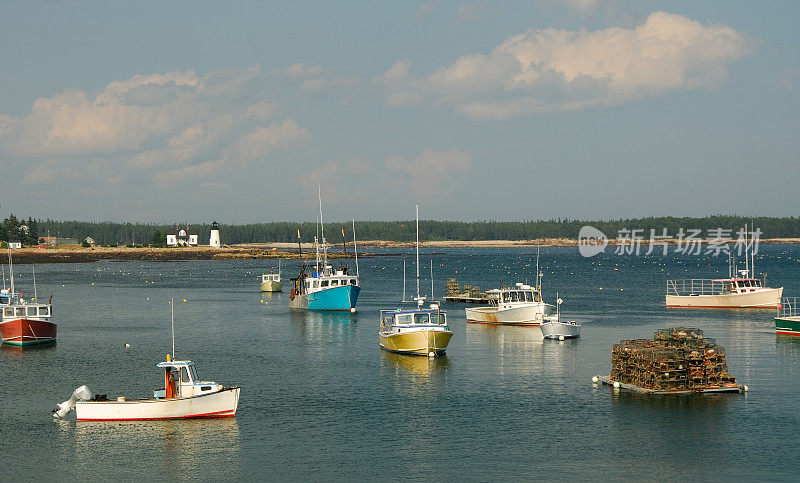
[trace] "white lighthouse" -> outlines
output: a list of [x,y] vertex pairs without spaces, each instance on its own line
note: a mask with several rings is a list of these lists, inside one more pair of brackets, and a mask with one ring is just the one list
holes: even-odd
[[211,226],[209,245],[215,248],[220,248],[221,245],[220,240],[219,229],[218,224],[215,220]]

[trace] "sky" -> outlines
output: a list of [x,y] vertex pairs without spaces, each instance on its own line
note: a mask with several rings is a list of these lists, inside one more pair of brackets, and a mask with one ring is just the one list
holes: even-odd
[[552,0],[472,2],[422,1],[395,2],[135,1],[0,1],[0,214],[47,219],[174,223],[219,221],[225,223],[316,220],[319,184],[326,220],[411,220],[418,202],[422,218],[449,220],[611,219],[650,216],[704,216],[714,214],[797,216],[800,163],[800,2]]

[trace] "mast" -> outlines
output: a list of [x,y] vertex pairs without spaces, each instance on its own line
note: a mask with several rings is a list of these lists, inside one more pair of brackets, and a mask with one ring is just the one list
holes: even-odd
[[748,237],[748,226],[746,222],[745,225],[745,252],[747,277],[751,276],[750,275],[750,264]]
[[172,296],[170,306],[171,304],[171,318],[172,340],[172,356],[173,360],[177,360],[175,353],[175,342],[174,319],[174,296],[173,298]]
[[416,297],[418,300],[418,304],[420,301],[420,294],[419,285],[420,281],[419,272],[419,214],[419,207],[416,203]]
[[35,267],[33,264],[32,266],[33,283],[34,287],[34,301],[37,301],[38,304],[38,297],[36,284],[35,271]]
[[434,301],[434,288],[433,269],[433,262],[431,258],[430,262],[430,266],[431,286],[431,294],[430,296],[432,301]]
[[356,275],[358,278],[359,274],[359,270],[357,254],[356,238],[354,220],[352,220],[352,225],[354,241],[354,252],[356,268]]
[[403,263],[403,294],[402,301],[405,302],[406,300],[406,261],[404,258]]
[[15,290],[14,284],[13,265],[11,253],[11,249],[9,247],[8,251],[9,265],[10,287],[11,294],[14,294]]
[[319,212],[320,225],[321,235],[321,242],[323,246],[323,272],[327,265],[327,247],[324,234],[324,226],[322,210],[321,195],[321,187],[322,186],[318,185]]

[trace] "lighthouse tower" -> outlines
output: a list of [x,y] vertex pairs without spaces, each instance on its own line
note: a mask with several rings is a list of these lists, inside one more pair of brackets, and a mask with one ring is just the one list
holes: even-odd
[[211,226],[210,238],[209,245],[214,248],[220,248],[221,245],[220,240],[219,229],[218,224],[215,220]]

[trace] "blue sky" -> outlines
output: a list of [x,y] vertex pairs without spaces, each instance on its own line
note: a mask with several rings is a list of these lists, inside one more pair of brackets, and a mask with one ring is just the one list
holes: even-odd
[[800,178],[798,127],[800,76],[800,3],[758,2],[538,0],[529,2],[168,2],[0,1],[0,162],[4,175],[0,197],[0,212],[41,218],[171,222],[220,220],[229,223],[315,219],[316,185],[321,184],[327,220],[412,218],[414,203],[420,202],[424,218],[459,220],[519,220],[561,217],[592,219],[665,215],[698,216],[720,213],[781,216],[799,214],[792,195]]

